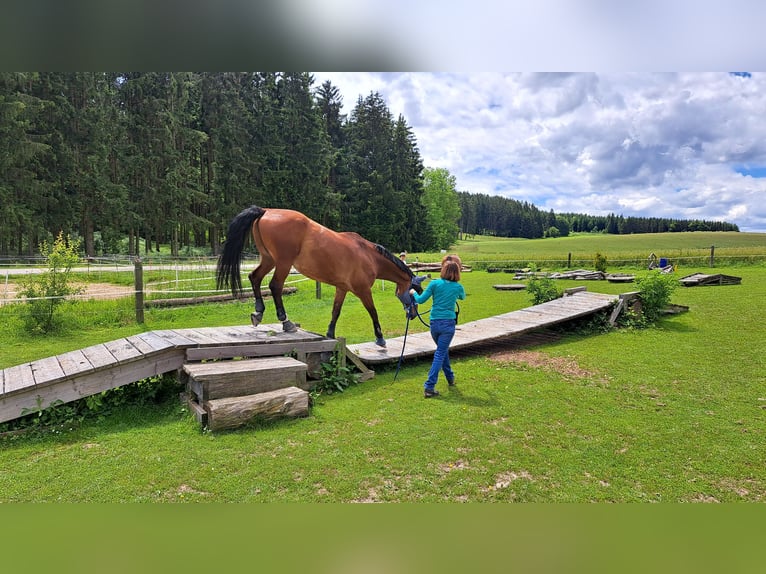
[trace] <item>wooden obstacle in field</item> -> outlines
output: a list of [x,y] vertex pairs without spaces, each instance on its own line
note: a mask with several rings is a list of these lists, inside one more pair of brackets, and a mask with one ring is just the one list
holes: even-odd
[[[322,355],[334,352],[341,346],[341,358],[350,360],[362,371],[361,381],[375,376],[367,365],[398,361],[405,337],[389,338],[386,347],[379,347],[372,342],[352,345],[300,329],[293,333],[284,333],[280,324],[271,325],[219,327],[150,331],[4,369],[0,373],[0,422],[8,421],[61,402],[66,403],[167,372],[176,372],[186,384],[188,405],[199,422],[215,428],[229,428],[243,424],[254,417],[303,416],[307,413],[307,392],[312,385],[305,376],[319,370]],[[563,298],[500,315],[458,325],[451,349],[458,349],[502,340],[596,313],[615,306],[619,296],[587,292],[585,286],[566,290]],[[434,354],[435,346],[428,331],[408,334],[403,358],[415,358]]]
[[266,419],[309,416],[309,402],[308,391],[313,385],[307,378],[307,363],[285,356],[274,356],[251,359],[197,363],[186,363],[181,372],[181,380],[186,383],[188,406],[199,422],[211,431],[240,427],[255,419]]
[[[179,372],[185,365],[205,360],[220,359],[270,357],[291,354],[299,361],[306,364],[307,372],[318,371],[322,354],[334,352],[340,341],[300,329],[293,333],[284,333],[280,324],[268,325],[163,330],[146,332],[0,370],[0,422],[8,421],[61,402],[66,403],[147,378],[170,372]],[[198,419],[202,420],[202,414],[197,410]],[[373,373],[365,367],[366,375]]]
[[[450,349],[459,349],[489,342],[499,341],[609,309],[617,303],[619,296],[588,292],[584,286],[566,290],[562,298],[500,315],[474,321],[458,324]],[[428,331],[407,334],[406,343],[403,336],[387,340],[387,347],[383,348],[372,343],[352,344],[347,347],[350,352],[356,355],[363,363],[371,365],[398,361],[404,345],[404,358],[409,359],[433,355],[436,347]]]
[[736,285],[741,284],[741,277],[719,274],[709,274],[695,273],[682,278],[678,281],[684,286],[700,286],[723,285]]

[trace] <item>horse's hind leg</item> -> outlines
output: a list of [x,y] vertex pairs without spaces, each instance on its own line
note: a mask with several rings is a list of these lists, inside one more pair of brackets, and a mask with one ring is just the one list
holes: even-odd
[[292,332],[296,331],[298,326],[288,319],[284,306],[282,296],[284,283],[291,269],[291,265],[279,265],[276,269],[274,274],[269,284],[269,286],[275,305],[278,319],[283,325],[284,332]]
[[326,335],[329,339],[335,339],[335,332],[336,324],[340,314],[347,292],[339,287],[336,287],[336,289],[332,311],[331,321],[330,321]]
[[251,313],[251,321],[253,326],[257,326],[262,320],[265,309],[265,304],[261,292],[261,284],[264,277],[274,266],[273,262],[269,259],[262,257],[261,262],[248,276],[252,286],[255,300],[255,312]]

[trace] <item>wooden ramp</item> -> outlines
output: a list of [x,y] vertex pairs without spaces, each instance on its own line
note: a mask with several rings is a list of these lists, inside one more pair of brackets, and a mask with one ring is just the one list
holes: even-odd
[[[614,306],[619,297],[614,295],[587,292],[582,288],[570,290],[564,297],[545,303],[500,315],[466,323],[458,324],[450,349],[458,349],[492,341],[496,341],[541,329],[566,321],[596,313]],[[408,334],[405,345],[404,337],[387,339],[387,347],[382,348],[372,343],[353,344],[347,346],[348,351],[356,355],[362,362],[370,365],[398,361],[404,344],[404,359],[433,355],[436,348],[429,331]]]
[[281,324],[241,326],[153,331],[127,337],[12,367],[0,370],[0,423],[23,416],[25,409],[34,410],[48,407],[57,400],[65,403],[154,376],[179,370],[187,361],[239,357],[275,356],[295,352],[300,360],[304,360],[307,354],[333,351],[339,341],[300,329],[294,333],[283,333]]
[[741,277],[719,274],[708,274],[697,273],[680,278],[679,282],[684,286],[699,286],[722,285],[736,285],[741,284]]

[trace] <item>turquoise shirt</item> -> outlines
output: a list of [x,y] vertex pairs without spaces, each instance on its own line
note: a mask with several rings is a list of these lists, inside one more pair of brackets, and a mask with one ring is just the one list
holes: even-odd
[[457,300],[464,300],[466,296],[463,286],[458,282],[441,279],[431,280],[422,294],[413,293],[413,297],[418,304],[426,302],[429,298],[433,296],[433,302],[430,315],[430,319],[456,319],[455,304]]

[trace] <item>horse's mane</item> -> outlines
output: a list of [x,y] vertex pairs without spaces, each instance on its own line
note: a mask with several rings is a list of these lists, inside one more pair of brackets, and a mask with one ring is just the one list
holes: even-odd
[[406,272],[410,277],[414,276],[412,271],[402,260],[395,256],[388,250],[380,244],[375,244],[375,249],[384,257],[392,262],[398,267],[402,270]]

